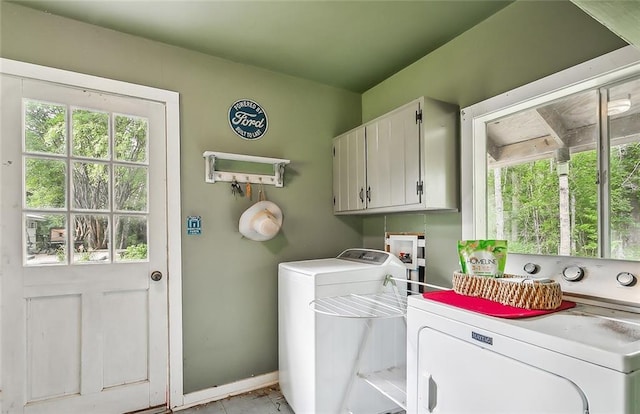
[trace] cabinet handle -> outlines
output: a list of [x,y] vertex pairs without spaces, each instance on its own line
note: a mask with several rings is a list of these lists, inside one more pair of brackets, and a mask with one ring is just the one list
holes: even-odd
[[359,193],[359,197],[362,203],[364,203],[364,188],[361,188]]
[[366,195],[368,203],[369,202],[371,202],[371,190],[370,185],[367,189]]

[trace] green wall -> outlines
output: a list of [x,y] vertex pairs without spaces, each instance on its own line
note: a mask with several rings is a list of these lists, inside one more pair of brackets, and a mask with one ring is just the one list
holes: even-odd
[[[2,2],[0,6],[0,53],[2,57],[171,90],[179,92],[181,101],[181,173],[183,229],[187,215],[202,215],[203,231],[202,236],[183,236],[184,389],[186,393],[228,383],[277,370],[277,264],[282,261],[335,256],[343,249],[361,245],[361,219],[332,216],[331,137],[360,123],[360,95],[131,36]],[[228,183],[205,184],[202,153],[207,150],[291,159],[285,174],[285,188],[265,187],[267,198],[281,206],[284,216],[283,231],[272,241],[261,243],[241,238],[237,226],[241,213],[252,204],[250,200],[232,197]],[[267,110],[270,125],[267,134],[256,142],[243,141],[230,130],[226,117],[229,106],[240,98],[253,98]],[[254,203],[258,191],[254,186]]]
[[[363,123],[422,95],[456,104],[463,108],[624,46],[627,44],[569,1],[524,1],[520,0],[508,6],[481,23],[363,94],[362,101]],[[426,231],[427,282],[451,287],[451,273],[459,266],[455,241],[461,237],[461,216],[457,213],[425,213],[423,219],[416,218],[415,214],[365,218],[363,222],[364,243],[367,247],[382,248],[384,231]]]

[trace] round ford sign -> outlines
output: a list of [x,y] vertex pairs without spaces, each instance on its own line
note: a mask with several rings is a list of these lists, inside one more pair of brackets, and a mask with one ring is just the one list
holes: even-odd
[[239,100],[232,104],[229,110],[229,124],[232,130],[238,135],[244,139],[251,140],[255,140],[260,138],[266,133],[268,126],[268,121],[266,113],[262,107],[257,102],[247,99]]

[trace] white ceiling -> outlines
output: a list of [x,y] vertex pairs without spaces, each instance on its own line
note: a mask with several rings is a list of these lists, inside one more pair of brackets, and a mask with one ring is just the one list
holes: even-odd
[[500,0],[348,1],[323,1],[301,0],[278,1],[148,0],[3,0],[131,34],[287,74],[358,92],[363,92],[484,20],[512,2]]

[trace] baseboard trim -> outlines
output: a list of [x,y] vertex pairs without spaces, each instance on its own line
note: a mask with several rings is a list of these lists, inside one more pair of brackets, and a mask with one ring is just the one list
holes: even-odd
[[184,395],[183,404],[184,405],[172,408],[177,411],[219,400],[232,396],[241,394],[258,389],[273,385],[278,383],[278,371],[273,372],[227,384],[206,389],[190,393]]

